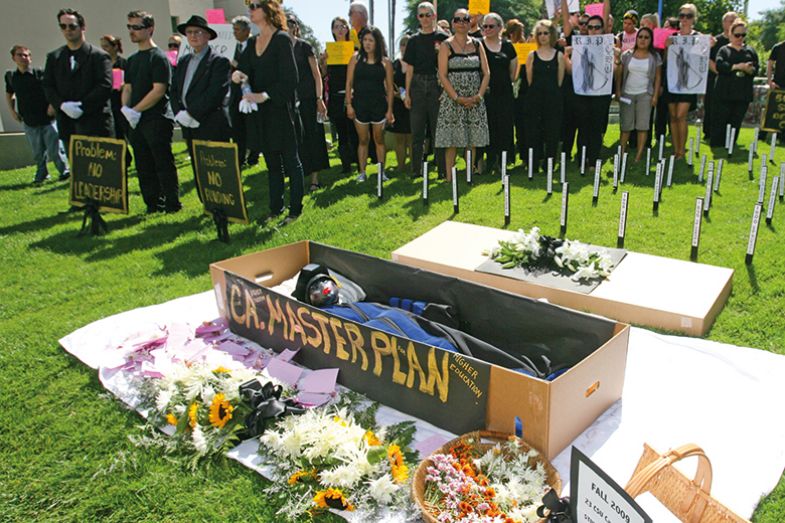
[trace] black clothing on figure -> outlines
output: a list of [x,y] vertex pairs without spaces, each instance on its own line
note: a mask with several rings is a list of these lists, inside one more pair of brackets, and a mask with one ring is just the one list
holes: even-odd
[[508,154],[508,161],[514,163],[516,153],[524,163],[527,161],[529,142],[527,125],[529,120],[527,100],[528,83],[526,75],[526,66],[525,63],[520,66],[518,78],[518,92],[514,104],[515,132],[515,151],[512,155]]
[[[130,127],[127,120],[121,112],[122,102],[122,84],[119,89],[115,89],[113,84],[113,88],[110,96],[110,100],[114,123],[115,137],[119,139],[127,139]],[[119,55],[112,66],[113,71],[116,69],[122,70],[126,75],[127,71],[127,60]],[[126,149],[126,167],[129,168],[133,160],[130,149]]]
[[348,174],[351,170],[351,164],[357,162],[357,151],[358,139],[354,123],[346,116],[345,107],[345,91],[347,71],[347,65],[327,65],[327,102],[328,116],[331,122],[331,128],[335,128],[338,138],[338,151],[342,166],[342,172]]
[[[173,124],[168,117],[168,99],[166,93],[156,104],[144,111],[135,129],[128,128],[128,137],[136,155],[135,162],[142,196],[149,212],[155,212],[159,210],[176,211],[180,209],[178,176],[171,147]],[[164,84],[169,88],[171,81],[171,66],[164,52],[157,47],[139,51],[128,58],[125,71],[125,83],[130,85],[131,95],[128,106],[133,108],[151,91],[156,83]],[[126,118],[121,115],[124,122]]]
[[259,55],[256,50],[256,37],[251,38],[238,63],[238,69],[247,75],[251,91],[255,93],[265,92],[271,97],[250,115],[248,140],[251,147],[263,151],[268,169],[270,192],[270,214],[280,214],[284,209],[283,188],[285,175],[290,178],[290,215],[297,216],[302,212],[303,180],[303,171],[298,152],[299,138],[294,121],[299,117],[295,108],[298,73],[291,38],[284,32],[278,30],[273,35],[263,53]]
[[16,95],[17,111],[26,125],[36,127],[47,125],[53,120],[47,113],[48,103],[44,93],[43,84],[44,71],[40,69],[29,67],[27,71],[22,73],[17,69],[5,72],[6,93]]
[[579,151],[584,145],[586,148],[586,166],[593,166],[597,159],[601,159],[603,136],[602,122],[608,117],[608,112],[610,107],[611,99],[611,95],[597,96],[590,96],[576,95],[576,114],[578,121],[578,141]]
[[483,39],[482,30],[478,28],[478,29],[472,32],[470,31],[468,34],[469,37],[476,39]]
[[401,59],[398,59],[393,62],[393,77],[394,89],[393,112],[395,123],[386,130],[396,134],[411,134],[410,115],[409,111],[405,106],[403,101],[400,97],[401,89],[405,89],[405,73],[403,72]]
[[778,85],[780,89],[785,89],[785,41],[775,44],[772,48],[768,60],[774,62],[772,80]]
[[300,118],[295,120],[295,123],[301,123],[302,144],[299,151],[304,173],[313,173],[329,168],[329,161],[325,138],[324,125],[317,121],[317,105],[315,84],[310,64],[310,59],[315,56],[312,46],[306,41],[298,38],[295,42],[293,49],[299,77],[297,91]]
[[[714,96],[716,103],[714,107],[715,112],[712,122],[711,147],[720,147],[725,145],[726,126],[729,124],[737,130],[735,138],[737,141],[743,118],[749,104],[753,98],[753,81],[759,66],[758,55],[752,47],[745,45],[739,50],[725,44],[717,53],[716,62],[718,74],[715,87]],[[755,69],[751,75],[731,69],[735,64],[752,62]]]
[[534,149],[533,156],[534,165],[538,166],[547,158],[553,158],[556,163],[556,153],[560,135],[563,103],[561,90],[558,81],[558,66],[559,51],[555,52],[553,58],[547,61],[541,59],[538,52],[534,50],[532,78],[532,83],[528,86],[527,95],[527,103],[529,107],[530,145]]
[[383,63],[377,62],[372,64],[363,59],[358,59],[354,71],[352,104],[356,115],[355,119],[359,124],[378,123],[384,120],[387,110],[387,103],[385,85],[386,72]]
[[488,62],[490,73],[489,87],[485,94],[485,101],[488,118],[490,145],[485,149],[488,166],[493,166],[500,161],[502,151],[508,151],[508,156],[514,153],[513,131],[515,122],[515,113],[512,109],[515,103],[512,82],[510,76],[510,63],[518,59],[514,46],[507,40],[503,38],[499,52],[491,51],[482,39]]
[[[410,121],[412,136],[412,174],[419,177],[422,173],[422,165],[428,155],[424,152],[426,138],[432,146],[439,110],[441,91],[437,75],[439,45],[449,37],[446,33],[438,30],[427,34],[419,32],[410,38],[403,59],[412,69],[412,78],[410,86],[410,92],[406,93],[411,101]],[[444,149],[435,149],[435,156],[438,172],[441,177],[445,177]]]
[[[712,126],[712,113],[713,109],[712,105],[714,97],[714,90],[717,75],[709,68],[707,79],[706,90],[704,100],[703,134],[705,139],[710,138]],[[718,52],[721,48],[729,43],[729,38],[723,33],[715,37],[715,45],[711,47],[709,56],[710,60],[715,61]]]
[[[238,158],[241,165],[245,163],[247,158],[251,161],[259,156],[259,151],[249,151],[247,137],[247,114],[239,112],[239,104],[242,98],[242,90],[241,85],[230,82],[229,113],[230,124],[232,128],[232,138],[238,147]],[[234,63],[238,63],[239,59],[249,40],[242,42],[237,42],[233,59]]]
[[[43,86],[46,98],[56,111],[59,135],[68,151],[70,147],[70,135],[77,134],[91,136],[114,137],[114,124],[111,107],[110,98],[112,87],[112,69],[110,56],[99,48],[85,42],[77,51],[71,51],[66,45],[48,53],[44,71]],[[60,108],[61,104],[67,101],[82,102],[81,108],[83,112],[82,116],[75,120],[66,115]]]

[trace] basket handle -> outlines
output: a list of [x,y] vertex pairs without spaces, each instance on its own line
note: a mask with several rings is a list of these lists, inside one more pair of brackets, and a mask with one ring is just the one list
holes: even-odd
[[702,498],[696,494],[687,498],[681,508],[683,514],[687,514],[686,521],[698,523],[706,506],[706,500],[710,495],[712,479],[712,468],[709,459],[701,448],[694,444],[686,444],[664,454],[641,470],[631,478],[625,489],[632,498],[634,498],[648,490],[649,484],[661,470],[687,457],[696,456],[698,460],[698,466],[692,484],[695,488],[704,492],[706,496]]

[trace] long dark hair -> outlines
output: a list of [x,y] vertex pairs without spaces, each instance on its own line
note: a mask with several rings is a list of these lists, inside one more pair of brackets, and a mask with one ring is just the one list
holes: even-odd
[[636,36],[636,42],[633,51],[638,48],[637,39],[641,32],[641,31],[645,31],[649,33],[650,38],[649,39],[649,45],[647,49],[649,53],[654,53],[654,35],[652,29],[645,26],[643,26],[638,29]]
[[344,26],[346,27],[346,32],[345,41],[350,41],[350,27],[348,21],[344,18],[339,16],[334,18],[331,22],[331,33],[335,41],[335,35],[333,31],[333,28],[336,22],[340,22]]
[[381,31],[378,27],[368,26],[365,32],[363,32],[359,50],[359,59],[363,61],[367,61],[367,56],[362,41],[366,35],[370,33],[374,37],[375,43],[374,59],[376,63],[381,63],[383,57],[387,57],[385,40]]

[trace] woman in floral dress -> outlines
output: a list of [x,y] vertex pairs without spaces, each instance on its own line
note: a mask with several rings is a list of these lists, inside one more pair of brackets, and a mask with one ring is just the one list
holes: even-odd
[[447,39],[440,47],[438,61],[438,71],[443,90],[441,97],[435,136],[435,148],[446,148],[446,170],[447,180],[451,181],[457,148],[472,148],[473,157],[475,148],[488,146],[489,136],[487,114],[483,96],[488,87],[490,76],[488,64],[483,46],[475,39],[468,36],[468,28],[471,20],[467,9],[459,9],[454,12],[453,23],[453,36]]

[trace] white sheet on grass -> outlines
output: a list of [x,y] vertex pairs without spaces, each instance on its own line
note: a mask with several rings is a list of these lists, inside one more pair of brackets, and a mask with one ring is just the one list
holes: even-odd
[[[785,357],[756,349],[742,348],[699,339],[661,335],[632,327],[623,396],[573,442],[622,486],[628,481],[641,454],[644,441],[661,451],[687,443],[696,443],[704,449],[712,462],[714,471],[713,495],[742,516],[749,517],[760,499],[775,487],[785,467],[785,417],[775,405],[785,394]],[[92,368],[99,368],[112,349],[133,334],[148,331],[155,326],[176,322],[195,324],[217,317],[213,291],[209,291],[157,305],[133,310],[94,322],[62,338],[60,342],[64,349]],[[131,406],[135,406],[134,391],[127,386],[121,373],[113,374],[102,371],[100,378],[106,387]],[[246,441],[231,451],[229,457],[267,476],[255,457],[256,441]],[[676,519],[648,493],[637,499],[656,522]],[[418,419],[417,441],[449,438],[450,434]],[[569,495],[569,474],[570,452],[569,447],[552,461],[566,483],[562,495]],[[381,408],[378,421],[386,424],[412,418],[388,408]],[[694,472],[694,465],[688,462],[682,469],[688,475]]]

